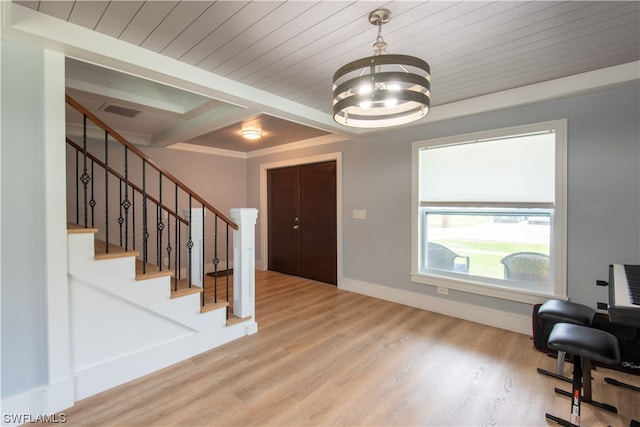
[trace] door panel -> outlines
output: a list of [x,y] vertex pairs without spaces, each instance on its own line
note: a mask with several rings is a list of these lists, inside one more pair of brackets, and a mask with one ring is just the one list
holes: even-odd
[[337,284],[337,256],[336,233],[337,224],[336,213],[336,162],[331,162],[306,165],[300,169],[300,265],[300,276],[332,284]]
[[269,250],[268,269],[337,285],[337,239],[336,161],[319,163],[267,170],[268,198],[268,242]]
[[269,170],[267,175],[268,181],[268,237],[269,253],[268,268],[271,270],[298,276],[300,275],[299,263],[300,245],[298,230],[294,228],[294,218],[299,217],[299,172],[296,166],[285,168]]

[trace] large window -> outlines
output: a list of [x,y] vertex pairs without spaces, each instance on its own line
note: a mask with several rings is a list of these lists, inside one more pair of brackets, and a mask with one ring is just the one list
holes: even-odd
[[417,142],[413,144],[413,204],[412,279],[416,282],[519,301],[533,303],[547,297],[566,297],[565,264],[565,185],[566,167],[565,120]]

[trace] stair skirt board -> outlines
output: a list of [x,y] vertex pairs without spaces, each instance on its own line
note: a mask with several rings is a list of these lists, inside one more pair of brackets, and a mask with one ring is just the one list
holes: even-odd
[[257,333],[257,325],[253,319],[247,319],[243,322],[230,324],[226,318],[226,307],[200,313],[200,292],[175,298],[171,297],[170,276],[156,277],[143,280],[135,280],[135,256],[96,260],[94,256],[94,233],[73,233],[68,235],[68,278],[70,303],[71,340],[75,393],[74,400],[79,400],[163,368],[246,335]]
[[84,369],[74,370],[75,384],[75,401],[80,400],[170,366],[207,351],[257,331],[257,324],[251,321],[241,323],[221,329],[215,333],[197,333],[168,342],[111,360],[105,360],[101,363]]

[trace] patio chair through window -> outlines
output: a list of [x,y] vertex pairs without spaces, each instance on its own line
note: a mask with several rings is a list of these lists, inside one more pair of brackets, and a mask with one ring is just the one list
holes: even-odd
[[428,242],[427,245],[427,262],[428,268],[468,273],[469,271],[469,256],[461,256],[450,249],[438,243]]
[[545,254],[534,252],[518,252],[508,255],[500,260],[504,267],[504,278],[510,280],[514,280],[544,283],[549,283],[550,257]]

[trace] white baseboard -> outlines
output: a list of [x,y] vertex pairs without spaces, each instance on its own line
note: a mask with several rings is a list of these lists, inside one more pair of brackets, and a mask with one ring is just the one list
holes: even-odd
[[48,385],[39,387],[24,393],[5,399],[0,403],[2,410],[2,418],[0,422],[2,426],[13,426],[47,421],[52,422],[61,421],[64,417],[54,415],[74,405],[74,386],[73,379],[69,378]]
[[340,289],[357,293],[409,306],[487,325],[527,335],[532,335],[531,317],[506,312],[430,296],[417,293],[346,278],[341,278],[339,285]]

